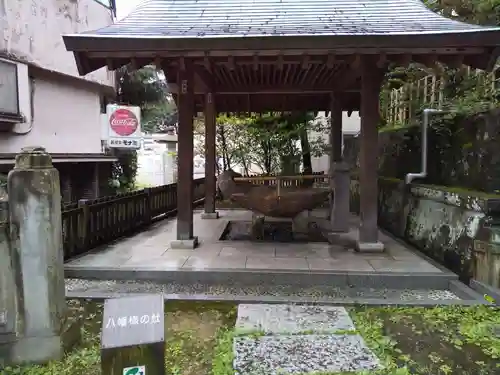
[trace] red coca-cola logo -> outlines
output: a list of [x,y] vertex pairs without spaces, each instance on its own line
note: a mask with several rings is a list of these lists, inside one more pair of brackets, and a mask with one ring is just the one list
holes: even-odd
[[133,112],[127,109],[122,108],[114,111],[110,118],[109,122],[112,130],[117,134],[121,136],[128,136],[134,133],[137,129],[139,125],[139,121]]

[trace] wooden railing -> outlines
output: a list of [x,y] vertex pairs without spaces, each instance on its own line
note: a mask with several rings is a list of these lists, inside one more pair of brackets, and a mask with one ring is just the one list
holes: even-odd
[[[302,175],[290,176],[268,175],[254,175],[244,176],[239,178],[235,178],[235,181],[242,180],[248,181],[255,185],[260,185],[277,186],[279,181],[281,187],[297,187],[301,185],[305,179],[313,179],[315,183],[323,183],[328,176],[323,172],[313,172],[312,175]],[[318,176],[316,177],[310,177],[312,176]]]
[[[383,110],[386,121],[390,124],[398,124],[403,125],[407,124],[414,119],[415,112],[420,108],[427,107],[441,109],[445,99],[444,94],[445,78],[434,75],[429,75],[415,82],[407,84],[397,89],[392,90],[386,99]],[[464,72],[466,77],[477,76],[478,85],[487,90],[495,90],[499,87],[500,81],[500,68],[491,73],[476,69],[467,68]]]
[[[100,245],[109,243],[123,236],[134,232],[160,219],[176,213],[177,205],[177,184],[160,186],[122,194],[90,200],[81,200],[77,203],[63,206],[62,223],[64,255],[65,260],[84,253]],[[194,203],[202,202],[204,196],[204,178],[194,180]]]

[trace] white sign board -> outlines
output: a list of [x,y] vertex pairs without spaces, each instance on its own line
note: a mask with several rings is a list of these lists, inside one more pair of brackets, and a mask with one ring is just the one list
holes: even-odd
[[107,124],[108,132],[107,143],[108,147],[113,148],[138,149],[141,147],[141,137],[140,108],[131,106],[122,106],[114,104],[109,104],[106,109],[107,115]]
[[135,366],[133,367],[124,368],[123,370],[123,375],[146,375],[146,370],[145,366]]

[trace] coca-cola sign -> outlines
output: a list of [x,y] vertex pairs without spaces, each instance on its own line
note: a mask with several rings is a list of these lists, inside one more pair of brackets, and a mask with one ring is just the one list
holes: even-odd
[[119,108],[114,111],[109,118],[109,123],[111,128],[117,135],[122,136],[129,136],[135,133],[139,126],[139,121],[135,114],[131,111],[127,109],[123,108]]

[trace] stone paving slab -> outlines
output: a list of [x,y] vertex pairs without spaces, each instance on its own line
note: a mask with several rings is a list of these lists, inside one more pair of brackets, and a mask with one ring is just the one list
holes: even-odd
[[[370,254],[356,253],[340,246],[326,243],[263,243],[247,241],[219,241],[220,235],[229,221],[250,220],[251,211],[221,210],[219,220],[202,220],[200,211],[194,214],[194,231],[200,242],[200,246],[194,250],[182,251],[171,249],[170,244],[176,234],[176,219],[169,219],[159,222],[142,232],[132,237],[121,239],[106,247],[66,263],[66,269],[91,269],[106,268],[127,271],[147,271],[152,269],[170,271],[195,271],[218,270],[275,272],[286,271],[309,272],[321,272],[404,273],[417,275],[426,273],[443,274],[442,270],[434,266],[416,254],[410,249],[380,232],[380,239],[386,246],[386,252],[379,254]],[[349,224],[357,225],[358,218],[352,216]]]
[[276,304],[239,304],[238,315],[233,343],[234,359],[233,365],[236,375],[310,374],[320,372],[341,372],[377,369],[380,361],[367,347],[362,337],[355,333],[355,327],[346,309],[340,306]]
[[308,332],[334,333],[340,331],[355,330],[354,325],[345,308],[341,307],[329,306],[274,304],[240,304],[238,308],[238,315],[236,325],[236,332],[263,332],[267,334],[294,334]]
[[236,375],[312,374],[318,372],[332,372],[370,370],[378,368],[380,362],[366,346],[360,335],[289,335],[284,336],[236,337],[233,344],[235,356],[233,364]]

